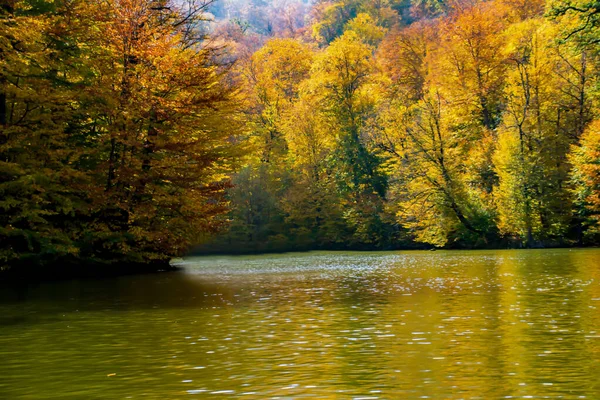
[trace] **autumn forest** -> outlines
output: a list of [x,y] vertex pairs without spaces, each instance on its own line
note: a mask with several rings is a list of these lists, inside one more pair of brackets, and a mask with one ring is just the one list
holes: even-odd
[[600,2],[588,0],[324,0],[309,2],[286,0],[0,0],[0,269],[26,270],[57,266],[159,266],[191,250],[200,253],[232,253],[334,249],[483,248],[579,246],[600,244]]

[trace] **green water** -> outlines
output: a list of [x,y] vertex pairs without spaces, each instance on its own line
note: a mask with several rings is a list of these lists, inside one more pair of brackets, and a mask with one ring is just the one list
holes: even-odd
[[600,399],[600,250],[570,250],[359,253],[317,253],[229,258],[211,257],[186,260],[182,272],[91,281],[47,283],[17,288],[0,285],[0,399],[225,399],[230,398],[329,399],[490,399],[503,398]]

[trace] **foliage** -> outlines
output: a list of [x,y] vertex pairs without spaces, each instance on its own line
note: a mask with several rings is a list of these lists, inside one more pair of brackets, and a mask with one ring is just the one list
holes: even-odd
[[574,200],[578,217],[580,218],[585,229],[586,236],[593,240],[600,234],[600,140],[599,121],[593,121],[582,136],[580,144],[572,148],[570,159],[573,166],[571,173],[571,179],[573,183],[573,188]]
[[189,3],[185,6],[165,2],[155,5],[139,0],[116,0],[109,2],[16,2],[13,9],[3,9],[1,36],[2,118],[2,140],[1,221],[2,265],[55,265],[59,263],[165,263],[172,256],[181,254],[205,232],[215,229],[220,223],[218,216],[224,212],[227,177],[235,152],[231,141],[238,127],[232,92],[222,81],[220,67],[213,62],[212,50],[203,44],[204,37],[194,29],[195,21],[201,19],[205,4]]
[[598,95],[598,3],[593,1],[458,0],[448,1],[394,0],[319,0],[310,5],[296,1],[255,0],[242,4],[234,0],[225,3],[128,0],[98,2],[18,0],[0,5],[0,265],[161,263],[200,242],[204,251],[272,251],[318,249],[385,249],[427,245],[441,247],[538,246],[598,243],[597,123]]
[[[268,98],[277,98],[277,110],[268,112],[263,98],[250,107],[262,123],[250,122],[255,136],[277,138],[276,152],[267,160],[272,176],[271,198],[278,217],[271,233],[286,237],[286,248],[383,248],[403,247],[412,242],[449,247],[534,246],[582,243],[595,229],[589,194],[596,190],[574,165],[581,164],[583,147],[578,146],[584,130],[595,117],[597,64],[594,2],[551,2],[546,9],[544,0],[380,1],[343,0],[316,2],[311,11],[311,26],[296,38],[310,44],[304,48],[311,54],[277,68],[282,71],[298,68],[303,78],[294,81],[294,90],[286,95],[268,94]],[[261,63],[279,65],[280,54],[272,50],[273,40],[254,55]],[[258,170],[265,167],[253,160],[249,165]],[[272,81],[265,93],[279,86]],[[249,86],[260,88],[258,80]]]

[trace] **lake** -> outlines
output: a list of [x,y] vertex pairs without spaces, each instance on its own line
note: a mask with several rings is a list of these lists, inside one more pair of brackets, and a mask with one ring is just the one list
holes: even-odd
[[600,399],[600,249],[576,250],[532,250],[400,252],[321,252],[257,256],[192,258],[181,262],[183,271],[97,280],[52,282],[16,287],[0,286],[0,399],[306,399],[497,399],[501,398]]

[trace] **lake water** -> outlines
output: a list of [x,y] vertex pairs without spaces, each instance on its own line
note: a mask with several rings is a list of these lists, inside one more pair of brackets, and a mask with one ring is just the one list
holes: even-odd
[[185,260],[181,272],[98,280],[37,284],[19,288],[0,286],[0,399],[304,399],[497,399],[501,398],[600,399],[600,249],[566,250],[354,253],[334,252],[238,257],[208,257]]

